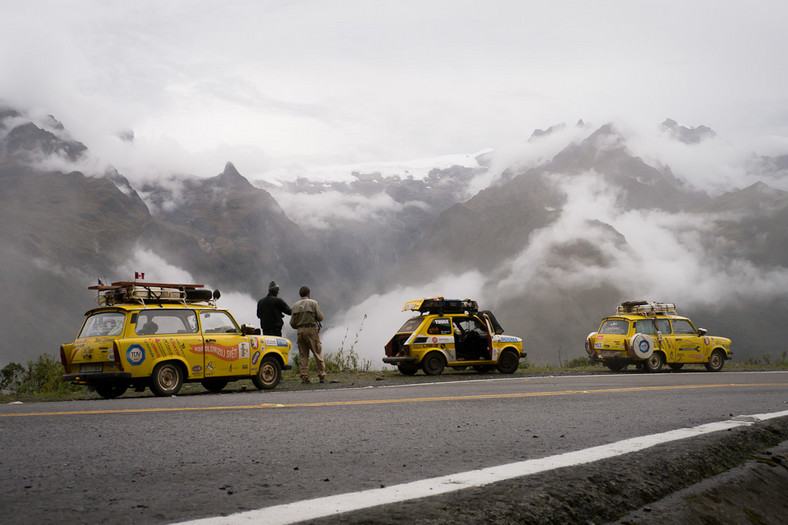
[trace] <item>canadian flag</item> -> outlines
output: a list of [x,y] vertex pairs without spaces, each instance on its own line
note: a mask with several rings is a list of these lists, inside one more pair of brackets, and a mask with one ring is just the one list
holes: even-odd
[[145,274],[141,272],[135,272],[135,280],[139,279],[143,279],[145,278]]

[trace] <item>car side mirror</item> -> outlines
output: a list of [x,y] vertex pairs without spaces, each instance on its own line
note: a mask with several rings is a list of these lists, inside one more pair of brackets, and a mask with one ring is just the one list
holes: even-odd
[[705,336],[707,334],[707,330],[704,328],[699,328],[698,330],[698,334],[701,336]]

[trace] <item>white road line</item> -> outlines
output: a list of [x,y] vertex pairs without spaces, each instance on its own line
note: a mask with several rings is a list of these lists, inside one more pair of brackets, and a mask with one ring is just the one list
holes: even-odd
[[207,518],[184,522],[180,525],[234,525],[256,523],[271,525],[289,524],[311,519],[315,519],[386,504],[399,502],[471,488],[560,468],[584,464],[628,453],[639,451],[661,444],[752,424],[759,421],[788,416],[788,410],[781,412],[740,416],[733,419],[623,440],[617,442],[552,456],[454,474],[374,489],[306,500],[248,511],[227,516]]

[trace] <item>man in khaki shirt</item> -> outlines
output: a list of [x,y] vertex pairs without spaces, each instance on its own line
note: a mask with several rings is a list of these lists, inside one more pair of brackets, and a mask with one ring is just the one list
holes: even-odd
[[319,335],[319,323],[323,321],[324,316],[316,300],[310,299],[310,289],[306,286],[302,286],[299,291],[301,299],[293,305],[290,320],[291,327],[297,330],[297,342],[299,353],[299,372],[303,383],[310,383],[309,374],[309,360],[310,350],[314,355],[317,365],[317,369],[320,383],[324,383],[326,376],[325,364],[322,355],[322,347]]

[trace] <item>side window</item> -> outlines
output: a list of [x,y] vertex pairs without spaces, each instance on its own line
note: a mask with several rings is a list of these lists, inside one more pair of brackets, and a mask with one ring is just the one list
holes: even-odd
[[679,335],[697,335],[696,331],[690,322],[686,320],[677,319],[672,321],[674,334]]
[[231,317],[226,312],[220,311],[200,311],[200,322],[202,326],[203,333],[240,333],[240,331]]
[[449,318],[439,318],[434,320],[433,320],[428,329],[428,334],[433,335],[447,335],[451,334],[451,326]]
[[663,335],[670,334],[670,324],[668,319],[657,319],[656,327],[654,319],[644,319],[636,321],[635,331],[640,333],[652,335],[656,335],[658,326],[659,330]]
[[183,310],[158,309],[154,310],[145,310],[139,313],[135,331],[136,335],[149,335],[195,333],[197,332],[197,327],[196,316],[193,310]]
[[477,319],[473,318],[455,318],[454,321],[455,327],[455,331],[459,333],[474,332],[482,334],[486,334],[486,326],[482,322]]

